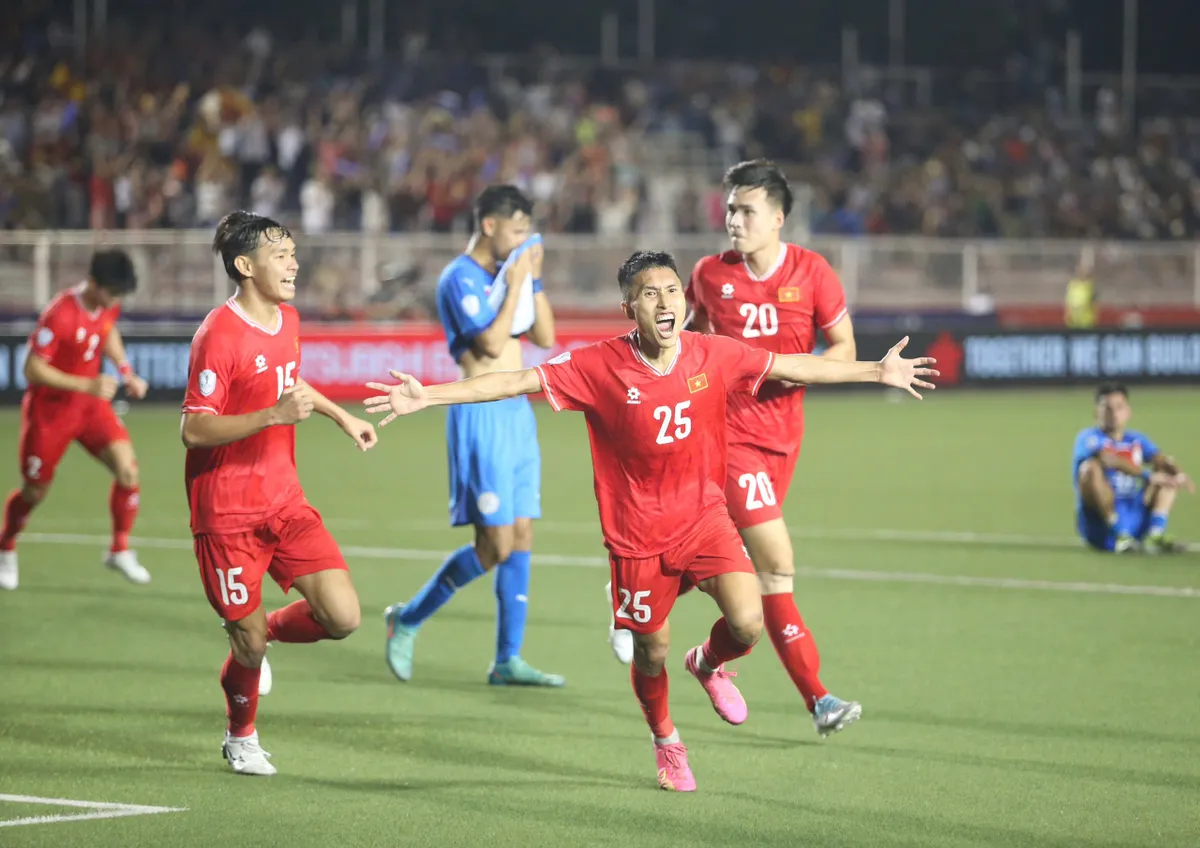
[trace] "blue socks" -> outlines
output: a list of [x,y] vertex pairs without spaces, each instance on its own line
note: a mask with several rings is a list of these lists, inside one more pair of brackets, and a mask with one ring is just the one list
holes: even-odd
[[1152,512],[1150,519],[1148,531],[1148,535],[1159,535],[1165,533],[1168,521],[1168,514],[1159,512]]
[[465,586],[485,573],[472,544],[467,544],[450,555],[438,570],[405,606],[399,617],[400,623],[407,627],[418,627],[451,599],[457,590]]
[[527,615],[531,565],[531,551],[513,551],[508,558],[497,567],[494,580],[494,587],[497,603],[497,634],[495,662],[499,664],[519,655],[523,640]]

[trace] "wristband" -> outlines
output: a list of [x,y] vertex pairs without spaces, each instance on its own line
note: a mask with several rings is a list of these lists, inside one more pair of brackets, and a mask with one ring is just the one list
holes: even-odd
[[544,288],[543,286],[543,282],[541,278],[535,278],[532,282],[532,292],[535,294],[543,292]]
[[118,372],[122,379],[129,379],[135,376],[131,365],[127,362],[122,362],[117,365]]
[[1149,483],[1152,477],[1153,471],[1148,468],[1144,468],[1141,475],[1143,480],[1147,483]]

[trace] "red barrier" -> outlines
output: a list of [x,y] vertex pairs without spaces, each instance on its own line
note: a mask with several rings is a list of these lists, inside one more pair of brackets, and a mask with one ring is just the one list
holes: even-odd
[[[364,387],[367,381],[391,381],[387,371],[394,369],[413,374],[423,383],[440,383],[460,379],[459,369],[451,358],[440,326],[433,324],[410,324],[402,326],[384,327],[364,325],[302,329],[303,359],[302,372],[305,380],[327,396],[340,402],[362,400],[370,391]],[[555,346],[548,350],[539,348],[526,341],[522,342],[525,366],[536,365],[560,353],[628,332],[631,324],[617,321],[558,324]]]

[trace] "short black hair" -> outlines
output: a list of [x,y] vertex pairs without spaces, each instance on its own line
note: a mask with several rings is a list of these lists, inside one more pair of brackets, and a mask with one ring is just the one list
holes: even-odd
[[671,269],[678,277],[678,269],[674,257],[669,253],[661,251],[636,251],[620,266],[617,276],[618,282],[624,299],[628,300],[633,288],[637,276],[645,271],[658,268]]
[[131,258],[125,251],[117,249],[95,251],[91,258],[88,275],[98,287],[116,296],[128,295],[137,289],[137,277],[135,268]]
[[480,193],[475,200],[473,210],[475,231],[482,232],[482,220],[487,217],[511,218],[520,212],[531,216],[533,209],[533,204],[529,197],[514,185],[505,184],[489,186]]
[[278,242],[292,237],[289,229],[273,219],[245,211],[240,210],[229,213],[218,223],[212,244],[212,252],[220,254],[227,274],[231,280],[239,283],[247,278],[236,268],[235,261],[237,257],[253,253],[259,246],[264,237],[270,242]]
[[762,188],[770,200],[783,210],[785,218],[792,212],[794,197],[788,181],[782,170],[774,162],[764,159],[756,159],[739,163],[728,170],[724,177],[724,184],[727,190]]
[[1095,394],[1095,402],[1098,403],[1104,398],[1113,394],[1120,394],[1128,399],[1129,395],[1127,386],[1122,383],[1113,382],[1103,384],[1098,387]]

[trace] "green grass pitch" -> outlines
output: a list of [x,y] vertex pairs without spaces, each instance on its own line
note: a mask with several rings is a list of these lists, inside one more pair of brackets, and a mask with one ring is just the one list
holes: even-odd
[[[219,756],[225,714],[217,675],[227,648],[197,579],[187,529],[177,411],[135,407],[127,417],[144,475],[137,548],[155,578],[146,588],[129,585],[100,565],[108,530],[106,473],[74,448],[20,548],[22,587],[0,595],[0,795],[187,808],[179,812],[0,827],[1,846],[598,846],[1194,846],[1200,836],[1200,589],[1200,556],[1104,558],[1075,547],[1068,456],[1074,433],[1090,421],[1087,391],[936,393],[923,402],[891,403],[879,394],[810,394],[806,445],[785,512],[796,536],[799,603],[822,649],[824,680],[835,693],[863,701],[864,719],[841,735],[820,741],[766,639],[737,669],[751,719],[738,729],[722,724],[681,666],[685,650],[703,639],[715,615],[707,597],[687,596],[673,615],[672,703],[700,788],[689,797],[658,792],[648,734],[622,668],[608,652],[602,560],[583,419],[539,408],[545,475],[525,657],[569,678],[560,691],[503,690],[484,684],[495,632],[491,579],[468,588],[421,632],[414,681],[397,684],[382,661],[383,607],[409,596],[466,533],[445,528],[446,482],[441,413],[426,413],[385,428],[378,450],[360,456],[330,422],[315,419],[300,426],[299,461],[307,492],[345,548],[363,605],[364,627],[346,642],[271,648],[275,690],[260,703],[259,732],[281,773],[270,780],[236,777]],[[1194,472],[1200,471],[1196,391],[1147,389],[1134,392],[1135,421]],[[88,814],[88,809],[0,800],[0,820]],[[1180,538],[1200,540],[1200,507],[1184,496],[1171,525]],[[18,417],[0,411],[0,453],[14,483]],[[267,606],[285,602],[270,584]]]

